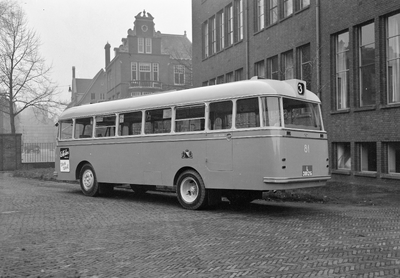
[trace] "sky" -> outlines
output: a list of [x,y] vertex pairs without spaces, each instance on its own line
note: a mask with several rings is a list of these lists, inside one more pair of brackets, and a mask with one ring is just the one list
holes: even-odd
[[165,34],[182,34],[186,31],[188,38],[192,42],[191,0],[116,0],[112,1],[96,0],[15,0],[25,12],[29,28],[34,30],[40,39],[40,53],[45,59],[47,65],[52,67],[51,79],[59,86],[62,100],[70,101],[70,95],[68,89],[72,82],[72,66],[76,67],[76,78],[85,78],[92,79],[105,64],[105,52],[104,47],[107,42],[111,44],[111,50],[120,45],[122,38],[126,38],[128,29],[133,29],[133,23],[137,14],[145,10],[154,17],[155,29]]

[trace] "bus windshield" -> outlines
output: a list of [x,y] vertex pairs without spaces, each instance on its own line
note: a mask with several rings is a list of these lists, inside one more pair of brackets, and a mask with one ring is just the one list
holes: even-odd
[[291,99],[287,98],[283,98],[283,107],[284,121],[285,127],[303,129],[322,130],[321,118],[318,104],[314,103],[306,102],[299,100]]

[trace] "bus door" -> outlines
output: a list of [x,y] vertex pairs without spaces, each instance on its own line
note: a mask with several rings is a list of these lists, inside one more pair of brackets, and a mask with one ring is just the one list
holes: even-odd
[[210,103],[208,107],[209,119],[208,125],[209,131],[207,134],[206,143],[206,166],[211,171],[232,171],[233,144],[232,141],[232,132],[231,128],[232,124],[232,108],[233,106],[232,101],[223,101],[217,102]]

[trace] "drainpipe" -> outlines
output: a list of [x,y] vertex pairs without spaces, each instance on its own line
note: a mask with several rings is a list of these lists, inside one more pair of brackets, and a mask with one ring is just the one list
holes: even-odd
[[246,27],[244,28],[245,34],[245,52],[246,50],[245,59],[245,64],[246,62],[245,68],[247,79],[250,79],[250,75],[249,68],[250,70],[249,63],[249,59],[250,61],[249,55],[250,57],[249,48],[249,32],[250,28],[249,23],[249,12],[248,1],[246,0],[244,0],[244,6],[245,4],[244,11],[245,9],[244,15],[245,17],[244,22]]
[[318,0],[316,0],[316,55],[317,79],[317,95],[320,99],[321,98],[321,94],[320,67],[320,21],[320,1]]

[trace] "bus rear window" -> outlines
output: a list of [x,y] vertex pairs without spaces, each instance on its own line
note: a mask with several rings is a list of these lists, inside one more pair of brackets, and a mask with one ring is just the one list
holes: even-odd
[[70,120],[60,121],[59,125],[59,129],[60,133],[59,135],[62,140],[68,139],[72,139],[73,124],[73,120],[72,119]]
[[172,113],[170,112],[173,111],[170,108],[166,109],[162,109],[150,110],[146,111],[145,133],[148,134],[171,133],[171,117]]
[[116,120],[116,116],[114,115],[108,115],[106,116],[97,116],[96,119],[96,123],[95,136],[98,137],[108,137],[115,136]]
[[136,135],[140,135],[141,133],[142,121],[142,113],[141,111],[139,112],[121,113],[119,116],[119,135],[121,136]]
[[178,107],[176,110],[176,126],[175,128],[176,132],[181,132],[200,131],[204,130],[205,120],[205,105],[198,105],[196,106]]
[[90,118],[80,118],[75,120],[75,131],[74,135],[75,139],[86,138],[90,138],[92,137],[93,125],[93,120],[90,116]]
[[322,129],[320,112],[318,104],[305,102],[303,101],[292,99],[283,98],[283,108],[285,128],[286,127],[304,129],[318,130]]

